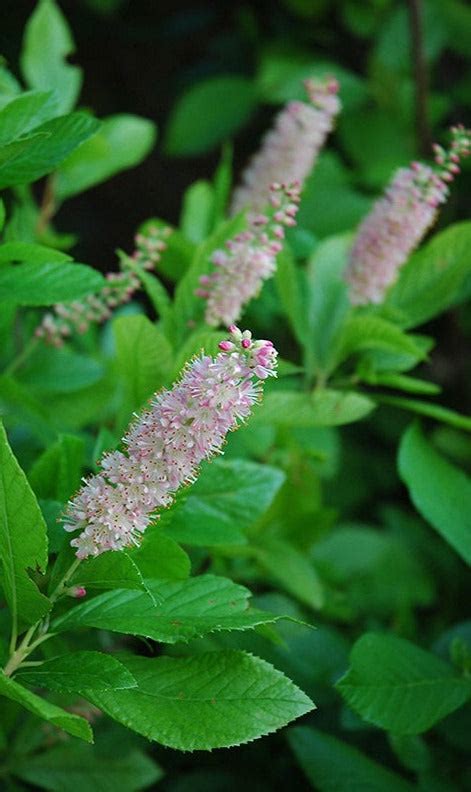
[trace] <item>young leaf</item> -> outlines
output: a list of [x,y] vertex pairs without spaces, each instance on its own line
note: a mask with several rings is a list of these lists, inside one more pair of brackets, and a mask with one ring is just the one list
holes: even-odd
[[92,690],[117,690],[137,687],[132,675],[122,663],[111,655],[95,651],[80,651],[46,660],[39,666],[31,668],[19,669],[15,677],[19,683],[60,692],[79,692],[86,688]]
[[5,675],[0,670],[0,695],[20,704],[31,713],[62,730],[87,742],[93,742],[93,735],[89,724],[84,718],[66,711],[35,694]]
[[67,62],[66,57],[74,53],[75,47],[71,32],[63,15],[54,0],[40,0],[26,26],[21,57],[21,65],[24,78],[30,87],[45,90],[53,90],[57,101],[59,113],[67,113],[74,107],[81,89],[82,79],[82,69]]
[[471,680],[456,675],[452,667],[434,655],[405,640],[392,635],[365,633],[354,646],[351,655],[351,667],[336,686],[350,706],[367,721],[396,734],[417,734],[427,730],[437,722],[462,705],[471,697]]
[[100,595],[73,608],[54,622],[52,630],[63,631],[85,626],[152,638],[157,641],[168,643],[183,641],[215,631],[251,629],[259,624],[276,622],[279,617],[250,608],[247,601],[251,593],[246,588],[233,583],[227,579],[210,575],[205,575],[178,582],[146,580],[146,585],[153,599],[145,592],[125,590],[114,590]]
[[28,568],[45,572],[47,564],[47,537],[46,526],[37,502],[25,476],[11,450],[2,424],[0,422],[0,546],[1,578],[4,594],[14,621],[18,619],[30,625],[45,615],[49,609],[49,601],[39,590],[28,574]]
[[111,717],[150,739],[180,750],[201,750],[238,745],[275,731],[294,719],[312,710],[314,706],[310,699],[281,673],[264,661],[243,652],[225,651],[202,654],[188,658],[163,657],[152,659],[137,657],[123,660],[138,683],[138,690],[94,693],[84,692],[85,697]]
[[243,531],[262,515],[270,505],[283,482],[284,476],[281,471],[269,466],[241,460],[227,461],[216,460],[210,465],[206,465],[198,479],[188,492],[188,497],[183,499],[169,512],[163,516],[163,526],[173,538],[178,541],[194,545],[240,544],[245,542]]
[[314,787],[321,792],[368,792],[412,792],[416,787],[407,781],[366,756],[357,749],[332,736],[317,730],[305,727],[296,727],[288,731],[288,739],[291,747],[301,766]]
[[444,458],[427,442],[418,425],[412,425],[403,436],[399,453],[399,470],[401,477],[408,488],[412,500],[417,509],[422,515],[456,551],[467,563],[471,565],[471,479]]
[[120,114],[101,120],[99,130],[65,160],[61,165],[57,173],[56,190],[57,197],[61,200],[67,199],[108,179],[115,174],[139,164],[151,150],[156,141],[156,128],[152,122],[138,116],[127,114]]
[[44,752],[32,754],[13,760],[9,767],[14,776],[36,787],[54,792],[118,792],[139,792],[150,787],[161,779],[163,773],[157,764],[143,752],[132,748],[124,753],[120,750],[111,752],[101,753],[98,746],[88,746],[81,743],[70,743],[53,747]]
[[183,198],[183,203],[180,222],[180,228],[185,237],[192,242],[196,243],[200,243],[205,240],[212,230],[212,222],[214,214],[214,190],[211,184],[204,180],[199,180],[191,185],[186,191]]
[[332,366],[337,366],[351,355],[366,350],[380,350],[398,354],[407,354],[415,357],[417,362],[423,359],[425,355],[424,350],[395,325],[380,317],[368,315],[350,317],[345,323],[335,341],[335,358]]
[[42,264],[54,261],[62,262],[72,260],[71,256],[66,254],[61,251],[42,245],[25,242],[5,242],[0,247],[0,263],[21,262],[27,262],[37,264]]
[[34,263],[28,263],[0,268],[0,302],[3,301],[26,306],[43,306],[52,305],[59,302],[74,300],[99,290],[105,283],[101,274],[87,265],[65,262],[60,262],[56,260],[40,264]]
[[283,588],[309,607],[316,609],[322,608],[324,601],[324,592],[322,584],[311,562],[295,548],[287,542],[277,539],[260,537],[254,550],[256,557],[261,565],[280,583]]
[[256,106],[256,96],[253,81],[246,78],[233,75],[212,77],[191,87],[178,101],[173,110],[166,130],[165,147],[167,153],[174,156],[189,156],[204,153],[226,139],[246,123]]
[[11,186],[19,185],[35,181],[54,170],[69,154],[88,138],[95,133],[99,125],[98,121],[88,114],[76,112],[47,121],[26,136],[0,148],[0,189]]

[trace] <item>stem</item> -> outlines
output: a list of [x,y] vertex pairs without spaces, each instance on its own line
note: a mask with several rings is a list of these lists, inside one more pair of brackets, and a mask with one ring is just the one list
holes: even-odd
[[[5,676],[11,676],[24,662],[29,655],[42,643],[52,637],[53,634],[46,632],[49,621],[48,615],[44,620],[40,619],[28,629],[18,647],[13,644],[10,649],[10,656],[3,670]],[[52,605],[62,596],[68,582],[81,562],[81,559],[76,558],[59,582],[57,586],[53,591],[50,597],[50,601]],[[35,634],[38,629],[40,634],[33,640]]]
[[23,349],[18,355],[4,370],[3,375],[10,375],[15,372],[18,368],[22,366],[25,361],[29,358],[36,348],[39,342],[38,338],[33,336],[26,344]]
[[418,152],[423,155],[429,154],[432,146],[432,137],[428,117],[428,70],[424,51],[422,5],[421,0],[408,0],[411,43],[411,51],[415,83],[415,118]]

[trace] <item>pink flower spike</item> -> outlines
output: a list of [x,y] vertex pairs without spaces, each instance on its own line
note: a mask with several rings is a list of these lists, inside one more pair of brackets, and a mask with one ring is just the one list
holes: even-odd
[[234,349],[235,349],[235,345],[231,342],[227,340],[223,341],[218,344],[219,349],[223,351],[230,351]]
[[241,343],[242,347],[245,349],[247,349],[251,347],[252,343],[250,339],[243,339]]
[[[228,432],[236,429],[250,414],[262,391],[261,381],[276,374],[276,350],[272,347],[246,347],[243,341],[249,341],[247,330],[243,333],[234,325],[231,334],[233,341],[221,342],[224,347],[215,358],[202,354],[185,368],[180,380],[170,389],[155,394],[148,408],[132,423],[122,440],[124,450],[105,454],[99,463],[100,471],[85,481],[81,489],[67,505],[64,520],[64,530],[80,533],[71,541],[78,558],[82,559],[138,545],[149,524],[159,516],[158,512],[172,505],[178,488],[196,480],[201,462],[221,452]],[[76,586],[73,596],[85,596],[85,589]],[[262,359],[259,353],[270,350]]]

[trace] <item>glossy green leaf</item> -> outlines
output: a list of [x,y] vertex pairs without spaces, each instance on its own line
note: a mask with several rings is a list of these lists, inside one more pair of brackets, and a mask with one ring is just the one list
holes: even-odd
[[59,199],[67,199],[108,179],[115,174],[139,164],[147,155],[155,144],[156,130],[155,125],[150,121],[135,115],[121,114],[101,120],[99,130],[65,160],[61,165],[57,173],[56,190]]
[[0,110],[0,147],[5,146],[39,126],[54,115],[55,102],[50,91],[32,91],[23,93],[13,99]]
[[187,239],[195,243],[200,243],[205,240],[212,229],[212,224],[214,213],[214,190],[211,184],[203,179],[191,184],[184,194],[180,222],[181,231]]
[[65,262],[52,261],[40,264],[36,263],[27,263],[0,268],[0,300],[26,306],[43,306],[52,305],[58,302],[74,300],[99,290],[104,284],[104,280],[101,274],[87,265]]
[[64,434],[36,460],[28,475],[29,482],[38,497],[55,500],[64,503],[78,490],[81,482],[82,467],[84,463],[85,444],[83,440],[77,436]]
[[26,26],[21,57],[21,65],[23,74],[30,87],[43,90],[53,90],[57,101],[59,111],[64,114],[73,108],[80,92],[82,81],[82,69],[67,62],[67,57],[75,52],[75,47],[71,32],[55,0],[40,0]]
[[291,747],[302,768],[313,785],[320,792],[378,792],[413,792],[415,786],[362,753],[356,748],[336,738],[321,731],[306,727],[296,727],[288,731],[288,739]]
[[153,578],[167,580],[184,580],[189,576],[191,564],[188,556],[182,548],[171,538],[164,534],[158,524],[148,528],[139,547],[129,551],[130,556],[144,578]]
[[105,593],[78,605],[55,621],[52,630],[63,631],[85,626],[142,636],[166,643],[184,641],[213,631],[250,629],[260,624],[277,622],[278,616],[249,608],[248,603],[249,591],[227,579],[210,575],[204,575],[179,582],[145,581],[156,603],[144,591],[116,590]]
[[307,696],[281,673],[264,661],[243,652],[225,651],[202,654],[188,658],[161,657],[154,659],[134,657],[124,661],[138,683],[138,690],[87,694],[87,698],[111,717],[150,739],[180,750],[199,750],[238,745],[275,731],[314,708],[313,704]]
[[19,669],[15,679],[22,684],[60,692],[79,692],[85,688],[93,690],[117,690],[137,687],[132,675],[122,663],[111,655],[95,651],[78,651],[44,661],[41,665],[31,668]]
[[273,422],[280,425],[298,427],[332,426],[346,424],[360,420],[371,412],[375,407],[374,402],[367,396],[351,391],[338,391],[330,389],[320,389],[310,394],[291,391],[274,391],[266,394],[261,406],[254,414],[254,421],[259,421],[265,423]]
[[471,680],[456,675],[452,667],[434,655],[405,640],[392,635],[368,633],[360,638],[353,648],[350,660],[351,667],[336,686],[349,705],[367,721],[396,734],[417,734],[427,730],[437,722],[466,702],[471,696]]
[[99,125],[98,121],[88,114],[76,112],[50,120],[35,129],[25,137],[14,141],[0,148],[0,189],[10,186],[19,185],[34,181],[51,172],[82,143],[95,133]]
[[443,457],[427,442],[418,425],[412,425],[406,432],[401,441],[398,464],[401,477],[408,488],[412,500],[417,509],[422,515],[456,551],[467,563],[471,564],[471,479]]
[[34,495],[23,472],[11,451],[3,426],[0,423],[0,545],[1,579],[4,594],[14,621],[18,619],[31,625],[46,614],[49,608],[49,601],[39,590],[28,574],[29,569],[45,572],[47,564],[47,533],[45,523]]
[[19,262],[26,262],[38,264],[42,264],[54,261],[62,262],[63,261],[71,261],[71,257],[61,251],[42,245],[25,242],[5,242],[0,247],[0,263]]
[[5,675],[0,670],[0,695],[18,703],[31,713],[73,736],[89,742],[93,742],[93,735],[88,721],[78,715],[72,714],[44,699],[32,692]]
[[398,354],[406,354],[415,357],[417,362],[424,358],[425,354],[423,348],[415,343],[413,338],[408,336],[392,323],[379,317],[370,315],[354,316],[347,319],[336,339],[335,346],[335,365],[338,365],[353,354],[369,350],[381,350]]

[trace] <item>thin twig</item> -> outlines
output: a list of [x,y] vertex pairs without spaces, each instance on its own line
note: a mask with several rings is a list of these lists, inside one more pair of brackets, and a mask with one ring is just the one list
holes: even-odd
[[411,43],[411,51],[415,85],[415,120],[418,152],[423,155],[429,155],[432,147],[432,137],[428,115],[428,92],[429,88],[428,71],[424,48],[422,4],[421,0],[408,0]]

